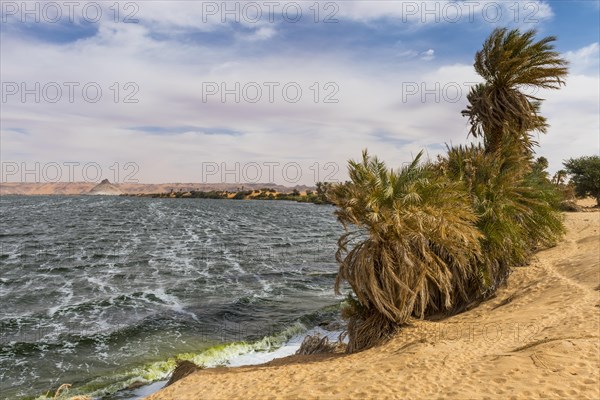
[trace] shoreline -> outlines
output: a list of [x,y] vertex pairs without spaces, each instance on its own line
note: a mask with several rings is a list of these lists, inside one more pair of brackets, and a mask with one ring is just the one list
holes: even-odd
[[320,205],[332,205],[324,196],[302,193],[297,195],[289,193],[274,192],[274,195],[265,195],[265,191],[254,191],[249,194],[245,192],[194,192],[182,192],[172,193],[168,192],[160,193],[121,193],[119,194],[105,193],[52,194],[0,194],[0,197],[42,197],[46,196],[57,197],[120,197],[137,198],[160,199],[176,199],[209,200],[258,201],[268,201],[287,202],[302,203]]
[[[249,352],[236,355],[227,360],[227,366],[218,365],[206,367],[203,370],[211,370],[227,368],[241,368],[265,365],[274,365],[280,362],[279,360],[286,360],[294,357],[295,352],[299,349],[302,342],[306,336],[318,334],[322,337],[326,336],[332,340],[336,340],[341,331],[328,331],[316,326],[293,336],[280,346],[267,351],[259,351],[253,350]],[[160,391],[168,381],[168,378],[163,380],[156,381],[134,388],[121,390],[113,394],[113,396],[118,396],[119,399],[127,400],[131,400],[144,398]]]
[[75,182],[0,182],[0,196],[11,195],[33,196],[46,195],[86,195],[95,188],[104,189],[113,195],[126,194],[130,195],[147,194],[165,194],[194,191],[199,192],[232,192],[270,190],[280,193],[290,193],[295,190],[299,192],[316,191],[316,187],[302,184],[293,186],[288,186],[271,182],[243,183],[223,183],[174,182],[154,183],[140,183],[130,182],[112,183],[107,180],[100,182],[87,182],[83,181]]
[[356,354],[344,355],[291,356],[259,365],[239,368],[222,368],[199,371],[149,396],[149,400],[221,399],[270,397],[279,398],[429,398],[433,396],[455,398],[505,398],[510,395],[516,398],[547,397],[600,398],[600,347],[598,334],[600,325],[600,210],[588,207],[584,212],[566,213],[567,236],[557,246],[539,251],[529,266],[515,269],[506,286],[499,289],[496,296],[473,309],[440,321],[415,321],[386,344]]
[[[176,359],[196,359],[198,364],[224,364],[233,355],[259,349],[255,343],[264,340],[259,350],[269,351],[282,345],[294,334],[335,319],[339,313],[335,309],[344,298],[334,296],[332,288],[337,267],[328,253],[340,231],[329,209],[309,205],[203,202],[138,201],[114,198],[19,198],[6,199],[4,210],[11,223],[3,233],[4,250],[2,258],[10,268],[0,281],[4,289],[15,282],[16,289],[8,292],[3,352],[26,369],[27,374],[15,370],[8,358],[3,365],[5,383],[0,398],[35,398],[53,396],[60,386],[63,400],[75,395],[101,397],[124,389],[166,378],[175,366]],[[282,336],[298,323],[305,326]],[[19,284],[30,283],[30,290],[22,290]],[[29,279],[29,271],[37,275],[41,279]],[[27,219],[41,223],[24,224]]]

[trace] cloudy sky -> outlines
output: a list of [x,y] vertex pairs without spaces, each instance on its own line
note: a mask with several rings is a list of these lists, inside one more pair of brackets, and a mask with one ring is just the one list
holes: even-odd
[[567,86],[558,92],[536,93],[547,99],[542,110],[552,124],[548,134],[539,138],[538,154],[548,157],[551,171],[557,171],[565,158],[600,153],[599,1],[345,1],[254,1],[226,2],[176,1],[18,2],[2,1],[0,50],[2,91],[0,122],[2,181],[108,180],[150,182],[273,182],[285,184],[312,184],[320,180],[345,180],[347,159],[359,157],[364,148],[397,167],[423,149],[433,158],[449,144],[467,143],[467,120],[461,116],[469,86],[480,80],[472,68],[473,57],[487,35],[497,26],[517,27],[559,37],[555,47],[571,62]]

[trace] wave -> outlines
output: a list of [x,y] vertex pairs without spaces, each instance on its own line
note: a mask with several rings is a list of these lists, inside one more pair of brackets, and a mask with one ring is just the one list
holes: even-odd
[[[294,354],[306,335],[317,333],[336,339],[340,331],[326,331],[320,328],[333,320],[338,320],[340,304],[336,304],[305,315],[286,327],[275,333],[264,336],[252,341],[235,341],[224,343],[214,343],[198,351],[180,353],[166,359],[153,361],[110,374],[97,377],[69,391],[68,395],[56,398],[61,400],[77,395],[86,395],[95,398],[111,399],[118,392],[114,399],[128,398],[127,393],[131,394],[131,398],[138,398],[133,394],[138,392],[148,394],[148,386],[155,382],[165,381],[174,369],[178,360],[188,360],[206,368],[221,366],[235,366],[259,364],[278,358]],[[127,340],[139,333],[147,331],[148,325],[125,328],[102,338],[109,341]],[[15,344],[25,350],[44,348],[45,351],[56,351],[56,344],[40,343]],[[72,343],[87,344],[97,343],[101,335],[95,335],[91,337],[76,337],[64,338]],[[42,400],[53,398],[42,395],[35,399]],[[153,389],[159,390],[165,383],[162,383]],[[142,385],[143,389],[130,389]]]
[[[178,360],[188,360],[206,368],[230,365],[241,365],[237,363],[230,363],[238,357],[258,353],[264,354],[271,353],[283,346],[294,337],[299,337],[310,330],[302,323],[297,322],[277,334],[264,337],[258,341],[250,342],[235,342],[214,345],[195,353],[181,353],[167,359],[148,363],[119,373],[98,377],[87,383],[71,390],[67,394],[55,398],[60,400],[77,395],[86,395],[94,398],[110,396],[118,392],[141,384],[146,385],[159,381],[166,380],[173,370]],[[54,398],[42,395],[35,399],[42,400]],[[263,356],[260,360],[266,359]]]
[[[331,290],[335,268],[331,250],[340,229],[330,209],[293,204],[207,201],[177,202],[138,198],[45,198],[3,198],[1,214],[7,218],[7,228],[0,233],[0,261],[3,265],[0,290],[4,308],[0,321],[0,379],[7,383],[0,398],[41,393],[60,376],[76,386],[91,382],[102,388],[140,376],[152,376],[153,372],[130,374],[136,365],[191,351],[197,354],[207,351],[207,346],[228,343],[228,351],[266,353],[246,348],[277,331],[283,331],[301,316],[341,300]],[[319,315],[299,319],[307,327],[319,325]],[[116,368],[124,379],[100,378]],[[159,364],[148,371],[163,371]],[[218,353],[225,349],[212,349]]]
[[[157,314],[149,315],[138,321],[127,325],[117,324],[98,331],[88,330],[76,330],[68,326],[52,326],[53,319],[46,319],[44,324],[33,316],[1,320],[1,325],[6,335],[0,343],[0,356],[32,356],[37,357],[44,353],[51,352],[55,353],[70,352],[75,348],[82,350],[100,344],[118,346],[132,341],[137,338],[147,338],[149,335],[167,331],[188,336],[200,335],[208,340],[254,339],[263,335],[268,326],[269,316],[275,309],[272,304],[279,302],[275,298],[242,297],[230,303],[211,307],[210,311],[194,313],[186,310],[174,313],[181,305],[174,306],[170,298],[146,294],[145,299],[169,305],[170,310]],[[302,326],[313,327],[325,322],[336,319],[339,311],[339,303],[305,314],[297,320]],[[99,302],[81,303],[74,308],[79,313],[92,309],[97,306],[106,306],[114,304],[106,299]],[[111,300],[124,300],[131,297],[123,295],[111,298]],[[16,340],[10,341],[10,331],[15,339],[22,338],[32,339],[23,341]],[[262,315],[262,318],[249,318],[248,315]],[[62,309],[59,313],[68,313]]]

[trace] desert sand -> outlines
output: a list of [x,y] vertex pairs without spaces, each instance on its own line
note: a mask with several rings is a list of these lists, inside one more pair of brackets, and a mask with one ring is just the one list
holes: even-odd
[[199,371],[150,396],[152,400],[285,398],[294,399],[372,399],[399,398],[423,399],[444,398],[467,399],[475,398],[518,399],[543,398],[600,399],[600,210],[588,209],[584,212],[566,214],[567,237],[555,247],[540,251],[529,266],[515,269],[507,286],[499,290],[494,298],[467,312],[439,321],[415,321],[385,345],[352,355],[293,356],[260,366],[210,369]]

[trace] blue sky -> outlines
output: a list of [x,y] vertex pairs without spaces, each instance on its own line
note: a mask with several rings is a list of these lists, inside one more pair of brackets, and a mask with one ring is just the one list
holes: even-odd
[[[3,181],[23,180],[18,170],[56,163],[76,162],[100,164],[103,177],[116,180],[110,166],[134,163],[139,167],[134,178],[142,182],[188,182],[245,180],[244,167],[260,165],[267,183],[267,168],[275,168],[274,181],[285,184],[311,184],[325,177],[335,180],[345,180],[346,159],[359,157],[363,147],[397,167],[424,148],[431,158],[443,150],[446,143],[468,142],[466,120],[461,116],[469,86],[480,80],[471,68],[474,54],[494,27],[504,26],[538,30],[540,36],[557,35],[556,47],[572,64],[566,88],[557,92],[537,93],[547,100],[542,110],[552,124],[548,134],[541,137],[538,153],[549,158],[551,171],[559,169],[564,158],[599,152],[599,1],[389,1],[321,1],[277,2],[271,14],[267,2],[226,2],[231,14],[223,13],[222,2],[174,1],[102,2],[78,2],[69,10],[64,2],[27,2],[28,15],[20,2],[3,1],[0,46],[2,91],[0,125]],[[205,176],[207,164],[237,173]],[[290,167],[301,172],[299,179],[289,177]]]

